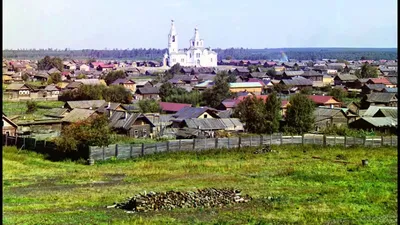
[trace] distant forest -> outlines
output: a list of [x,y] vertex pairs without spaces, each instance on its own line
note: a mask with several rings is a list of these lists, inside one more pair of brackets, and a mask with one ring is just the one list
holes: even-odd
[[[304,60],[338,59],[351,60],[367,59],[374,60],[384,59],[387,60],[393,60],[397,59],[397,48],[304,48],[260,49],[231,48],[227,49],[214,49],[218,54],[218,60],[227,59],[265,60],[281,59],[283,51],[289,59]],[[33,49],[3,50],[3,57],[7,58],[24,59],[39,59],[46,56],[59,57],[65,59],[91,59],[89,58],[102,59],[131,60],[154,60],[161,61],[167,49],[146,49],[141,48],[137,49],[128,49],[122,50],[118,49],[106,50],[96,50],[92,49],[74,50],[64,49],[66,50],[48,49]]]

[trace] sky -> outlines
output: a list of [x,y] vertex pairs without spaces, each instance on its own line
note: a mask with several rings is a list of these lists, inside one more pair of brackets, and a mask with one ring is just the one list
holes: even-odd
[[205,47],[218,48],[301,48],[306,47],[397,48],[397,0],[373,0],[287,0],[283,1],[259,0],[152,0],[145,1],[133,0],[18,0],[3,0],[3,49],[39,48],[74,49],[98,49],[167,48],[171,19],[175,19],[179,48],[187,48],[197,26]]

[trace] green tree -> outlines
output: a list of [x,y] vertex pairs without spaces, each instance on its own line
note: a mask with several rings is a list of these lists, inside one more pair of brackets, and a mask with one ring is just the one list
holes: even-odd
[[274,84],[273,88],[277,93],[281,93],[286,90],[288,90],[288,86],[284,84],[278,83],[276,84]]
[[26,81],[25,82],[29,80],[30,76],[26,73],[25,72],[22,76],[22,80]]
[[77,79],[85,79],[88,77],[84,74],[79,74],[77,77]]
[[109,85],[118,79],[122,78],[126,78],[126,74],[121,70],[116,70],[118,71],[112,71],[107,74],[104,79],[107,85]]
[[379,72],[378,68],[367,63],[366,63],[362,65],[361,70],[356,70],[355,75],[359,78],[377,78],[379,74]]
[[165,100],[166,102],[183,103],[190,104],[194,106],[199,106],[203,104],[204,104],[202,95],[199,91],[193,90],[193,91],[180,94],[173,94],[166,97]]
[[30,114],[36,111],[38,107],[36,102],[31,100],[30,100],[26,102],[27,109],[26,113]]
[[301,94],[307,95],[311,95],[313,91],[313,88],[309,87],[304,87],[306,88],[302,88],[300,91]]
[[180,74],[180,70],[182,69],[181,65],[178,63],[177,63],[173,65],[169,70],[170,73],[174,75],[179,74]]
[[50,73],[47,83],[50,84],[56,84],[62,81],[62,77],[60,73],[52,73],[51,75]]
[[280,110],[281,106],[281,101],[278,97],[276,92],[274,92],[269,95],[265,104],[266,112],[265,116],[266,126],[266,132],[270,134],[271,134],[278,131],[279,129],[279,122],[281,118]]
[[231,60],[233,58],[230,56],[226,56],[225,59],[227,60]]
[[292,133],[298,134],[302,134],[311,130],[315,120],[313,113],[315,109],[315,105],[313,101],[309,99],[306,95],[298,94],[294,94],[290,99],[286,114],[286,122],[285,131]]
[[114,102],[127,104],[131,103],[133,98],[131,92],[121,85],[112,85],[107,88],[104,89],[102,95],[104,100],[105,100],[108,102]]
[[174,95],[182,95],[187,93],[187,91],[185,89],[177,87],[175,87],[169,82],[164,82],[160,87],[159,91],[159,95],[162,101],[167,101],[166,99],[171,96]]
[[266,107],[263,99],[258,98],[255,96],[250,96],[245,98],[238,104],[234,111],[233,116],[240,119],[240,121],[244,123],[246,131],[252,133],[265,133],[267,129],[267,122],[265,118],[266,116]]
[[161,110],[159,103],[159,102],[153,99],[146,99],[144,100],[140,100],[138,103],[140,110],[140,112],[145,113],[159,113]]
[[64,152],[77,151],[79,146],[108,146],[111,142],[111,137],[112,132],[108,125],[108,118],[104,115],[100,115],[89,119],[82,121],[74,123],[65,127],[62,131],[60,137],[56,138],[55,141],[58,150]]
[[343,101],[347,96],[347,92],[342,89],[338,88],[334,88],[330,90],[328,94],[329,94],[329,95],[334,97],[340,101]]
[[58,70],[62,71],[63,67],[63,63],[61,59],[57,57],[52,58],[48,56],[45,56],[43,59],[39,60],[38,65],[38,69],[41,70],[49,70],[53,68],[57,68]]
[[217,73],[217,74],[214,80],[214,85],[210,88],[206,89],[203,93],[203,99],[206,105],[207,105],[214,108],[218,106],[223,100],[232,96],[232,94],[230,91],[230,89],[228,81],[228,74],[226,73]]

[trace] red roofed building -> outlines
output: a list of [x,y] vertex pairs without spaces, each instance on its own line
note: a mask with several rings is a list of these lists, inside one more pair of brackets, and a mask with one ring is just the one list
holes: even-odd
[[183,108],[186,107],[191,107],[191,104],[174,103],[170,102],[159,102],[159,104],[161,108],[162,111],[168,114],[171,113],[173,114],[177,112]]
[[307,96],[318,106],[325,106],[333,108],[334,107],[341,107],[342,103],[332,96],[313,95],[312,95],[309,95],[311,96]]
[[383,84],[387,87],[390,88],[394,88],[397,86],[393,84],[388,80],[388,79],[384,77],[385,78],[371,78],[365,83],[370,84]]
[[103,65],[99,65],[95,68],[100,71],[111,70],[114,68],[114,64],[101,64]]

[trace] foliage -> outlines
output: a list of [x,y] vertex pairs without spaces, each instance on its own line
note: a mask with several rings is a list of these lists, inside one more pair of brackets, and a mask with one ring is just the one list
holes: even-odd
[[108,118],[104,115],[99,115],[80,122],[77,122],[67,126],[62,130],[61,136],[55,139],[55,142],[57,146],[57,150],[64,152],[76,151],[78,146],[108,146],[111,142],[111,135],[112,133],[108,125]]
[[43,59],[39,60],[38,65],[38,70],[49,70],[53,68],[56,68],[61,71],[63,70],[63,63],[61,59],[62,58],[55,57],[51,58],[50,56],[45,56]]
[[166,97],[165,100],[166,102],[183,103],[190,104],[194,106],[199,106],[204,104],[203,97],[203,95],[198,91],[194,90],[190,92],[185,92],[181,94],[173,94]]
[[320,90],[324,92],[328,92],[332,90],[332,86],[331,85],[327,85],[320,88]]
[[[245,124],[245,128],[247,132],[256,133],[265,133],[267,129],[266,112],[266,107],[264,103],[264,100],[255,96],[250,96],[245,98],[238,104],[234,111],[234,117],[239,118],[239,120]],[[272,112],[269,116],[273,114]],[[270,121],[271,123],[274,121]]]
[[304,87],[306,88],[302,88],[300,91],[301,94],[307,95],[311,95],[313,92],[313,88],[309,87]]
[[160,87],[159,91],[159,95],[162,101],[167,101],[166,98],[173,95],[179,95],[186,94],[187,92],[185,89],[177,87],[175,87],[169,82],[164,82]]
[[278,93],[282,93],[282,91],[288,90],[289,87],[287,85],[280,83],[276,83],[278,84],[274,84],[273,89],[275,91]]
[[177,63],[173,65],[169,70],[170,73],[174,75],[179,74],[180,74],[180,71],[182,68],[179,63]]
[[50,73],[47,83],[50,84],[56,84],[62,81],[62,77],[60,73],[52,73],[51,75]]
[[65,91],[60,95],[59,99],[62,101],[66,101],[89,100],[103,100],[111,102],[125,103],[127,104],[132,101],[132,95],[129,90],[125,89],[122,85],[112,85],[108,87],[101,85],[81,85],[75,90],[71,90]]
[[138,104],[140,108],[140,112],[145,113],[159,113],[161,109],[158,101],[157,101],[153,99],[147,99],[143,100],[140,100],[138,103]]
[[275,77],[276,76],[276,72],[275,69],[268,69],[267,71],[267,75],[270,77]]
[[343,101],[347,96],[347,92],[344,90],[340,88],[334,88],[330,90],[328,94],[329,94],[329,95],[334,97],[340,101]]
[[112,85],[104,89],[102,95],[104,100],[105,100],[108,102],[114,102],[127,104],[131,103],[133,98],[131,92],[121,85]]
[[126,78],[126,73],[125,75],[124,71],[120,70],[115,70],[117,71],[112,71],[107,74],[104,79],[107,85],[109,85],[118,79],[122,78]]
[[359,78],[377,78],[379,74],[379,72],[378,68],[367,63],[364,63],[361,68],[361,70],[356,70],[355,75]]
[[30,114],[36,111],[38,107],[37,103],[34,101],[30,100],[26,102],[27,109],[26,113]]
[[25,82],[29,80],[30,78],[30,77],[27,73],[23,73],[22,77],[21,77],[24,82],[25,80]]
[[[283,49],[289,58],[294,58],[298,60],[337,59],[352,60],[356,60],[362,57],[377,60],[381,59],[392,60],[397,59],[397,48],[383,49],[375,49],[323,48],[299,48],[277,49],[255,49],[233,48],[228,48],[226,49],[212,49],[218,53],[218,60],[229,58],[251,60],[273,60],[281,57],[281,52]],[[40,58],[49,55],[69,58],[73,57],[78,58],[114,59],[124,60],[126,59],[145,60],[162,60],[164,54],[167,49],[151,49],[140,48],[138,49],[118,49],[106,50],[84,49],[80,50],[56,49],[23,49],[19,50],[7,49],[3,50],[3,57],[10,58]]]
[[281,101],[278,97],[276,92],[274,92],[269,95],[267,100],[265,104],[266,112],[265,116],[266,126],[266,133],[271,134],[278,131],[279,129],[279,122],[281,118],[280,110],[281,106]]
[[217,73],[215,78],[214,81],[214,85],[210,88],[206,89],[203,93],[203,98],[204,102],[206,105],[214,108],[218,106],[223,100],[228,98],[232,96],[232,94],[230,91],[230,89],[228,81],[228,74],[226,73]]
[[382,134],[378,132],[372,131],[366,131],[362,129],[361,130],[357,130],[348,128],[348,126],[344,125],[340,126],[336,126],[334,123],[333,125],[325,127],[322,131],[323,134],[330,135],[344,136],[351,137],[356,137],[363,138],[369,136],[375,136],[377,135],[381,136],[385,136],[385,134]]
[[77,77],[77,79],[85,79],[88,77],[84,74],[79,74]]
[[341,59],[339,59],[335,62],[340,63],[345,63],[345,65],[349,65],[350,64],[347,60]]
[[313,101],[309,99],[306,95],[298,94],[294,94],[296,95],[291,96],[289,103],[286,114],[286,127],[283,129],[287,132],[291,133],[302,134],[311,130],[315,120],[313,113],[315,109],[315,106]]

